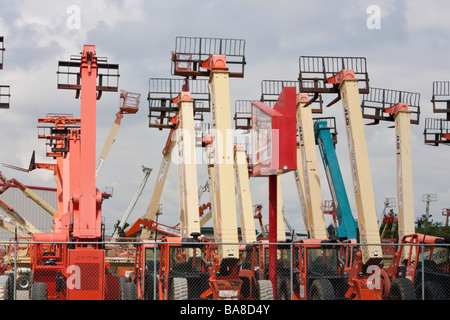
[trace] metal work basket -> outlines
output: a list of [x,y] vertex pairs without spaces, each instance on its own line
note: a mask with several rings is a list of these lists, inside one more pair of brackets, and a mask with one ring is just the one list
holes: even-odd
[[437,146],[440,144],[450,145],[450,121],[445,119],[431,118],[426,118],[425,123],[424,134],[425,144],[433,146]]
[[240,39],[203,38],[199,37],[176,37],[175,50],[172,54],[172,74],[186,77],[209,76],[209,71],[201,67],[202,62],[209,58],[212,55],[225,55],[230,77],[238,77],[242,78],[244,76],[245,56],[245,41]]
[[252,101],[258,101],[256,100],[236,100],[235,103],[235,113],[234,117],[235,125],[235,129],[248,130],[252,128],[252,118],[251,105]]
[[362,109],[363,117],[367,119],[371,119],[375,121],[374,124],[379,123],[379,121],[394,121],[394,114],[390,113],[386,113],[386,109],[398,103],[404,103],[408,105],[408,111],[410,111],[411,124],[419,124],[420,112],[420,94],[418,93],[378,88],[370,88],[369,93],[364,95],[361,105]]
[[120,107],[120,111],[124,114],[134,114],[138,112],[139,108],[140,98],[141,94],[136,93],[128,92],[124,90],[121,90],[120,95],[120,100],[121,104]]
[[[57,89],[69,89],[78,91],[76,96],[78,99],[81,88],[80,65],[81,67],[81,56],[74,55],[70,57],[70,61],[58,61],[57,82]],[[119,64],[111,64],[107,62],[107,58],[98,57],[97,60],[98,71],[97,78],[97,88],[98,94],[97,99],[100,99],[102,91],[111,92],[118,92],[119,72]]]
[[[337,133],[336,118],[334,117],[317,117],[313,119],[314,123],[314,126],[316,126],[316,123],[320,121],[326,121],[326,128],[330,130],[330,132],[334,146],[335,145],[337,144]],[[317,135],[316,137],[316,145],[317,143]]]
[[450,114],[450,81],[433,81],[433,88],[432,99],[431,101],[433,105],[433,113],[445,113]]
[[10,106],[10,86],[4,85],[0,85],[0,109],[8,109]]
[[176,115],[178,112],[178,106],[173,100],[183,91],[187,91],[191,93],[191,97],[194,101],[194,119],[199,121],[203,120],[203,113],[210,112],[209,103],[210,99],[209,84],[206,79],[181,79],[159,78],[149,78],[149,90],[147,99],[149,102],[149,127],[155,127],[160,129],[167,128],[171,128],[175,125],[171,121]]
[[[301,93],[300,84],[299,80],[290,81],[292,80],[263,80],[261,83],[261,101],[272,107],[274,106],[276,102],[284,87],[296,87],[297,93]],[[313,93],[309,93],[309,101],[308,105],[311,105],[311,109],[312,113],[323,113],[323,101],[320,93],[315,94]]]
[[315,56],[301,56],[299,59],[299,70],[300,92],[305,93],[339,93],[339,84],[331,83],[328,79],[334,76],[342,70],[353,70],[355,77],[358,81],[359,92],[362,94],[369,92],[369,80],[367,70],[366,59],[363,57],[337,57]]

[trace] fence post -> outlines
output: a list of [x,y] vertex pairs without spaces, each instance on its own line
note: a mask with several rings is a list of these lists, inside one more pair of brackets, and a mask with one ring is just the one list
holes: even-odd
[[13,285],[13,300],[16,300],[16,288],[17,270],[17,256],[18,244],[17,231],[17,227],[15,230],[15,241],[14,260],[14,277],[12,285]]
[[156,252],[157,247],[157,243],[155,240],[154,251],[154,266],[153,283],[153,300],[157,300],[157,294],[156,296],[158,282],[156,281],[158,280],[157,275],[158,274],[156,268],[157,265],[156,260],[157,257]]
[[421,279],[422,283],[422,300],[425,300],[425,282],[424,275],[425,277],[424,270],[424,258],[425,252],[424,247],[424,243],[422,243],[421,248],[422,255],[421,260],[421,270],[422,275]]
[[293,298],[293,282],[294,280],[293,276],[294,262],[294,258],[293,253],[294,255],[293,247],[293,243],[290,243],[290,266],[291,264],[290,271],[290,299],[292,302]]

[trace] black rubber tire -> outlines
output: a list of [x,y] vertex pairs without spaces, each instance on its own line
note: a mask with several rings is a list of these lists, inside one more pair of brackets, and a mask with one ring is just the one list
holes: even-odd
[[24,275],[20,275],[16,280],[16,288],[19,290],[27,290],[30,288],[31,284],[31,278],[29,275],[23,274]]
[[30,299],[33,300],[47,300],[47,284],[45,283],[40,282],[36,283],[33,283],[31,286]]
[[11,284],[10,277],[6,275],[1,275],[0,278],[0,300],[11,300],[9,299],[11,288]]
[[169,289],[169,300],[188,300],[188,283],[186,278],[173,278],[171,282],[171,285]]
[[447,300],[445,293],[441,285],[438,283],[434,281],[425,281],[424,284],[424,297],[422,294],[422,283],[420,282],[416,287],[416,296],[418,300]]
[[391,283],[391,285],[389,293],[387,299],[390,300],[416,300],[416,296],[414,286],[410,280],[405,278],[395,278]]
[[137,287],[135,283],[133,282],[123,282],[121,286],[121,294],[122,300],[137,300]]
[[274,295],[272,282],[269,280],[258,280],[257,283],[258,283],[259,291],[259,300],[274,300]]
[[336,300],[334,289],[330,281],[326,279],[317,279],[312,282],[312,283],[309,291],[308,300]]
[[4,275],[9,277],[9,284],[8,295],[7,300],[13,300],[14,298],[14,283],[15,275],[14,271],[9,270],[4,272]]
[[290,292],[290,279],[278,279],[277,292],[277,300],[289,300],[291,299]]

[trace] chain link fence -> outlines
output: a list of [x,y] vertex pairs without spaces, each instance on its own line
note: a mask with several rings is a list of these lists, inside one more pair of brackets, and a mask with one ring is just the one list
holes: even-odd
[[299,241],[273,244],[264,241],[248,244],[219,244],[202,240],[186,239],[182,242],[170,242],[170,238],[165,241],[123,242],[108,242],[85,245],[70,242],[40,243],[20,240],[0,243],[1,260],[0,269],[0,300],[64,300],[68,299],[89,300],[219,300],[223,299],[242,300],[450,300],[449,244],[444,243],[434,244],[419,243],[415,244],[377,244],[369,245],[350,242],[346,243],[304,239]]

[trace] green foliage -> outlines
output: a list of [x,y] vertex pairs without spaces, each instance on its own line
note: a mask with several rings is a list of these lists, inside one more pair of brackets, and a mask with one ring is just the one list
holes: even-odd
[[442,222],[436,222],[430,217],[433,215],[429,215],[428,220],[425,215],[422,215],[421,217],[416,220],[416,232],[428,235],[442,237],[450,234],[450,228],[449,226],[445,226]]

